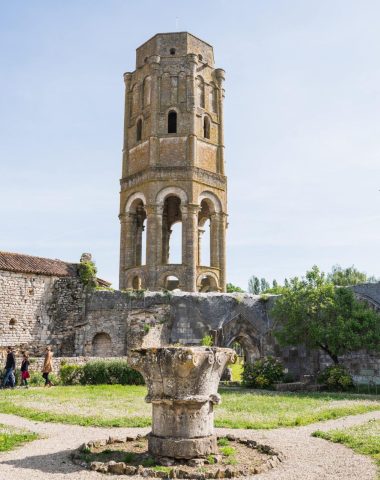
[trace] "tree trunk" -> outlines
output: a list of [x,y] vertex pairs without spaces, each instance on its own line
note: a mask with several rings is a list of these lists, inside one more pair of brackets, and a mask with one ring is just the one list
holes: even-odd
[[332,360],[335,365],[337,365],[339,364],[339,360],[337,355],[331,352],[328,347],[322,344],[318,344],[318,345],[324,352],[328,354],[328,355]]

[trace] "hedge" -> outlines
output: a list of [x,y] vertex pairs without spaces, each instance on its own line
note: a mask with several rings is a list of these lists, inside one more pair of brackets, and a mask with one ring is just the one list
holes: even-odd
[[92,361],[82,365],[62,365],[60,368],[60,374],[62,385],[74,385],[78,384],[85,385],[112,384],[131,385],[142,385],[144,382],[142,375],[129,367],[126,361],[120,360],[112,360],[108,361],[101,360],[97,361]]

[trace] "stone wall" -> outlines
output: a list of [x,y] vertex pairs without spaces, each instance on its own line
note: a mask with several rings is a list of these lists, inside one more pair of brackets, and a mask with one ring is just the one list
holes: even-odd
[[50,341],[50,317],[48,313],[49,307],[53,293],[55,282],[59,279],[56,277],[34,274],[18,273],[4,271],[0,271],[0,351],[5,349],[9,345],[27,346],[33,352],[38,351],[40,347]]
[[[264,355],[273,355],[281,359],[288,370],[296,377],[309,375],[328,364],[329,360],[319,352],[311,352],[302,347],[279,348],[273,337],[272,331],[273,323],[268,313],[276,297],[266,299],[249,294],[192,293],[176,292],[172,293],[144,292],[139,295],[130,292],[103,290],[87,291],[77,277],[58,278],[49,276],[0,272],[0,357],[9,344],[16,348],[17,353],[26,348],[32,356],[42,357],[47,344],[52,346],[55,358],[74,357],[80,359],[94,357],[123,357],[133,348],[174,344],[184,344],[197,345],[205,335],[212,335],[218,346],[231,346],[235,341],[240,344],[248,361]],[[380,357],[362,351],[342,358],[354,374],[356,379],[365,383],[376,380],[380,383]],[[380,296],[380,283],[354,287],[360,299],[367,294],[375,302]],[[16,322],[10,325],[12,318]]]

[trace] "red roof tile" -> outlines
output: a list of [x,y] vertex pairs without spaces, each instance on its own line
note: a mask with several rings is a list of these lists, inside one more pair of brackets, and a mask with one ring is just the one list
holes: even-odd
[[24,273],[31,273],[62,277],[69,276],[77,276],[77,264],[69,263],[55,259],[50,259],[15,253],[4,252],[0,252],[0,270]]

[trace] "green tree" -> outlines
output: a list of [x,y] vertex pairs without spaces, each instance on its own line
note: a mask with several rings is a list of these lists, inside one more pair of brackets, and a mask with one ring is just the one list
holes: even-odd
[[244,290],[241,288],[231,283],[227,283],[226,287],[227,293],[231,293],[238,292],[244,293]]
[[327,279],[335,285],[340,286],[349,286],[356,285],[362,283],[374,283],[378,280],[373,276],[367,276],[366,272],[361,272],[353,265],[347,268],[343,268],[338,264],[333,266],[331,271],[328,275]]
[[249,279],[248,284],[248,291],[249,293],[257,295],[261,293],[260,279],[258,277],[254,276],[253,276]]
[[315,266],[307,272],[305,278],[300,279],[296,277],[288,281],[288,287],[284,288],[282,295],[278,298],[271,312],[273,318],[279,322],[279,328],[274,332],[281,345],[295,345],[304,344],[311,348],[320,348],[328,354],[335,364],[339,363],[338,356],[365,348],[370,351],[380,351],[380,315],[364,303],[356,300],[352,289],[337,287]]
[[263,293],[270,289],[270,285],[268,281],[264,278],[261,278],[260,281],[260,293]]

